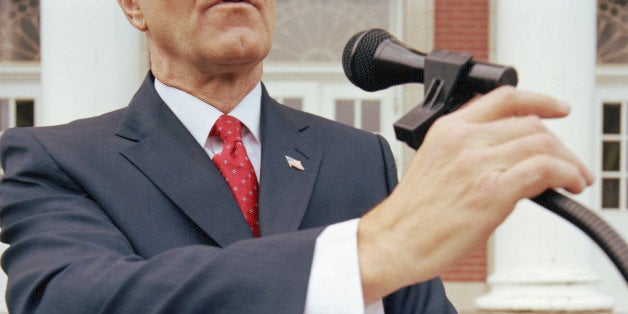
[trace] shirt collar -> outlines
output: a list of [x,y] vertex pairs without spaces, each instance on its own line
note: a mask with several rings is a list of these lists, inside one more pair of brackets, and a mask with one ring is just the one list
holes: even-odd
[[[155,88],[157,92],[162,99],[190,132],[200,145],[204,146],[211,130],[215,122],[223,113],[209,104],[186,92],[164,84],[155,78]],[[260,142],[260,122],[261,100],[262,93],[261,84],[259,82],[229,114],[241,121],[246,128],[257,141]]]

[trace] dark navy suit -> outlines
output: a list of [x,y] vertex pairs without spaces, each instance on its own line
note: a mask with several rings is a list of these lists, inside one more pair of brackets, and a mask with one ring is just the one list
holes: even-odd
[[[282,106],[263,93],[261,116],[262,149],[260,195],[260,225],[262,238],[254,240],[226,183],[205,152],[157,94],[150,73],[128,107],[101,116],[52,127],[10,129],[2,136],[0,150],[5,174],[0,187],[2,241],[11,245],[3,255],[2,266],[9,277],[7,303],[12,313],[92,313],[298,313],[303,311],[314,245],[317,237],[325,226],[360,216],[388,195],[396,184],[396,169],[388,146],[381,137]],[[446,313],[454,311],[445,296],[441,281],[437,279],[398,292],[384,301],[388,313]],[[285,155],[301,160],[305,172],[287,166]]]

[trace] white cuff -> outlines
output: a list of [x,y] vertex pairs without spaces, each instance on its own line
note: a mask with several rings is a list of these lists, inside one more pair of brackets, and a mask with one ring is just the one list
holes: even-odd
[[346,313],[369,314],[384,313],[382,300],[368,305],[365,309],[362,292],[357,245],[357,231],[359,219],[355,219],[328,226],[317,238],[310,275],[306,299],[305,314],[331,313]]

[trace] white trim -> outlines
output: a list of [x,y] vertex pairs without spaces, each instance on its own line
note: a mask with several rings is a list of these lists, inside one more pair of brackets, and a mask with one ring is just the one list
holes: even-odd
[[273,64],[269,65],[265,65],[263,80],[268,81],[347,81],[342,68],[342,65],[308,65]]
[[616,84],[628,85],[628,65],[610,65],[606,64],[604,65],[599,65],[596,69],[596,81],[597,85]]
[[8,127],[14,127],[16,122],[16,101],[21,100],[33,100],[34,110],[37,110],[37,106],[40,93],[40,85],[41,67],[39,63],[23,62],[25,63],[0,63],[0,98],[8,100]]
[[20,81],[25,80],[36,81],[40,81],[41,67],[39,64],[24,63],[26,64],[0,64],[0,81]]
[[399,38],[403,38],[403,0],[394,0],[390,2],[389,13],[389,27],[391,31],[395,36]]
[[497,19],[499,18],[497,14],[497,5],[496,0],[489,0],[489,5],[488,28],[488,61],[494,60],[496,55],[496,41],[497,33],[495,30],[497,23]]
[[400,30],[404,35],[402,38],[404,42],[420,51],[427,53],[434,49],[435,25],[435,0],[406,0],[398,5],[403,8],[403,12],[394,20],[399,21],[404,20]]
[[16,126],[17,117],[15,116],[17,115],[16,100],[15,98],[14,98],[9,99],[8,107],[9,105],[8,111],[9,117],[8,121],[9,125],[10,128]]

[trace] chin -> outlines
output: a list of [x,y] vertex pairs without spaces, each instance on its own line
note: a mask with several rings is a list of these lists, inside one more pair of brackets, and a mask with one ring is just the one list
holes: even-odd
[[260,40],[260,39],[265,37],[259,34],[239,34],[239,36],[229,36],[228,40],[217,43],[212,43],[222,51],[226,59],[232,59],[237,62],[237,60],[262,60],[267,56],[270,50],[270,41]]

